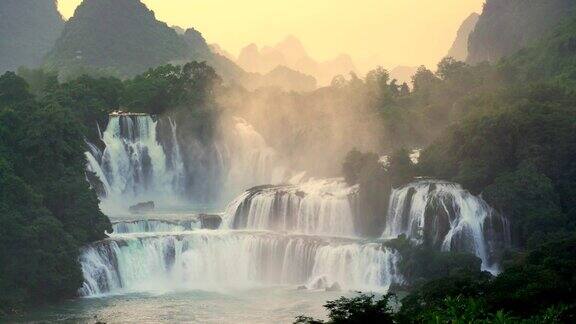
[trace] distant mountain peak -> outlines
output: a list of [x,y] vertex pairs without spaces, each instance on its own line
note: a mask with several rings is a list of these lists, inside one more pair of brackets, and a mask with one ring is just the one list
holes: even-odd
[[468,42],[470,34],[473,32],[476,25],[479,19],[480,15],[477,13],[472,13],[466,18],[458,29],[456,38],[447,56],[452,57],[457,60],[462,61],[466,61],[468,54]]
[[21,66],[35,67],[41,64],[44,57],[50,50],[64,27],[64,21],[57,9],[56,0],[0,0],[0,74],[8,70],[15,70]]

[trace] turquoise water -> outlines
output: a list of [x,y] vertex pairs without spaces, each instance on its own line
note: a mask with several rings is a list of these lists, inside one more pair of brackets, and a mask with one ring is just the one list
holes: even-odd
[[325,318],[326,312],[322,306],[328,300],[336,299],[343,295],[350,295],[352,293],[300,290],[295,287],[268,287],[248,290],[220,292],[192,291],[161,294],[132,294],[91,298],[81,298],[68,301],[56,305],[43,307],[33,310],[27,314],[7,319],[11,323],[45,323],[50,322],[73,323],[156,323],[160,322],[177,323],[292,323],[297,315],[304,315]]

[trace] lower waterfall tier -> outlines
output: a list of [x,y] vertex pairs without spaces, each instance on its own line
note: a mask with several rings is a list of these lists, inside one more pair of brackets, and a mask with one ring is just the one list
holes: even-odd
[[391,284],[404,281],[396,268],[399,257],[396,252],[384,248],[379,243],[361,243],[350,240],[328,240],[316,237],[282,235],[265,232],[205,231],[201,230],[180,235],[118,236],[86,247],[82,252],[80,260],[85,281],[80,291],[80,295],[87,296],[110,293],[184,290],[196,289],[209,290],[248,288],[269,285],[305,285],[312,290],[338,286],[345,290],[386,291]]
[[393,239],[403,235],[419,243],[443,251],[454,251],[472,253],[481,259],[483,269],[495,273],[499,272],[499,255],[510,242],[510,233],[507,219],[495,211],[480,197],[473,195],[457,184],[435,180],[421,180],[392,191],[386,225],[383,235],[384,239]]

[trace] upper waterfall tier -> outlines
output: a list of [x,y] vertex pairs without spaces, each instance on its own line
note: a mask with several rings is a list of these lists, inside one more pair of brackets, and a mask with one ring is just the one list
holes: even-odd
[[424,180],[412,183],[404,187],[394,190],[391,196],[389,209],[383,238],[391,239],[403,235],[417,242],[446,251],[460,251],[473,253],[482,260],[482,265],[485,270],[497,271],[497,255],[510,240],[509,228],[506,218],[498,214],[482,199],[473,195],[456,184],[442,181]]
[[273,149],[267,146],[265,141],[259,133],[243,119],[235,118],[222,124],[222,133],[208,139],[187,130],[181,130],[173,119],[164,117],[156,119],[144,114],[115,114],[110,116],[109,122],[101,138],[101,143],[88,143],[89,150],[86,154],[88,164],[87,169],[96,175],[98,181],[93,177],[89,177],[93,186],[97,188],[103,201],[103,208],[110,213],[119,213],[131,205],[144,201],[154,201],[160,206],[219,205],[223,200],[227,201],[244,190],[256,185],[282,182],[287,175]]
[[224,226],[233,229],[250,229],[284,231],[292,233],[335,236],[346,236],[351,237],[356,236],[351,200],[358,188],[347,186],[341,179],[328,179],[326,180],[314,180],[298,185],[270,186],[256,187],[246,192],[230,204],[225,214]]
[[386,291],[392,283],[401,283],[402,279],[396,268],[398,254],[375,243],[362,244],[347,240],[330,242],[319,238],[291,236],[268,233],[261,233],[218,231],[196,231],[181,235],[149,236],[136,237],[132,236],[120,237],[93,244],[84,249],[80,259],[85,281],[80,292],[84,296],[111,293],[138,291],[158,291],[192,289],[216,290],[230,288],[247,288],[282,284],[299,285],[308,284],[310,289],[327,287],[337,283],[341,288],[369,291]]
[[121,115],[110,117],[109,123],[101,138],[105,148],[101,151],[94,145],[89,145],[91,151],[87,153],[89,170],[96,173],[103,185],[107,199],[132,203],[141,201],[161,198],[180,197],[184,190],[181,180],[184,176],[184,170],[180,162],[179,150],[175,149],[170,152],[171,156],[169,160],[166,152],[158,140],[157,129],[157,121],[146,115]]

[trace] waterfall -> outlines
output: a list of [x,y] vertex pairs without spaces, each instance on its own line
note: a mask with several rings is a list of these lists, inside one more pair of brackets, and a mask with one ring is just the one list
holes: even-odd
[[208,231],[200,228],[216,228],[220,223],[207,218],[193,218],[183,215],[173,218],[142,219],[114,222],[114,233],[108,239],[82,248],[80,260],[85,281],[80,292],[84,297],[112,293],[170,291],[197,289],[209,290],[248,288],[273,285],[304,285],[309,289],[336,288],[385,292],[392,284],[401,284],[405,281],[397,268],[400,261],[399,253],[384,246],[382,242],[403,235],[415,242],[442,251],[471,252],[481,259],[483,269],[498,273],[497,254],[509,240],[507,220],[497,213],[484,201],[453,183],[429,180],[418,181],[394,190],[391,195],[384,232],[379,240],[369,242],[359,237],[357,222],[359,186],[350,186],[341,179],[311,179],[303,182],[304,173],[293,174],[285,168],[280,157],[254,128],[242,119],[234,119],[228,132],[209,143],[193,136],[182,141],[183,134],[175,120],[168,118],[158,121],[147,115],[114,114],[101,136],[102,146],[88,143],[87,170],[100,180],[99,190],[104,206],[119,206],[125,208],[134,203],[151,200],[164,204],[176,201],[195,202],[201,196],[217,200],[243,192],[227,206],[219,230]]
[[200,228],[200,221],[177,221],[155,220],[136,220],[134,221],[126,221],[113,223],[113,231],[114,235],[118,234],[151,233],[158,233],[181,232]]
[[80,292],[85,296],[114,293],[141,291],[158,291],[188,289],[227,289],[248,288],[266,285],[308,285],[312,288],[326,288],[317,285],[319,277],[328,284],[337,282],[343,289],[358,289],[374,291],[386,291],[390,285],[403,281],[395,269],[397,253],[384,248],[379,244],[364,244],[352,241],[330,241],[318,238],[291,236],[268,233],[208,231],[196,231],[181,235],[138,237],[128,236],[111,239],[90,245],[83,250],[80,259],[85,280]]
[[274,150],[268,146],[263,138],[252,126],[242,119],[234,118],[232,124],[222,138],[216,138],[210,144],[192,136],[182,143],[179,139],[179,129],[176,121],[169,117],[158,120],[144,114],[115,113],[111,115],[107,127],[101,135],[101,148],[91,143],[87,143],[88,150],[85,154],[87,159],[87,170],[96,174],[100,184],[90,183],[95,187],[103,188],[98,191],[102,202],[102,207],[106,212],[114,214],[120,213],[130,206],[143,201],[154,201],[164,206],[181,206],[199,203],[218,205],[223,199],[227,200],[235,196],[240,192],[255,185],[283,182],[287,174]]
[[299,185],[267,186],[256,187],[244,193],[229,206],[225,214],[224,226],[233,229],[247,229],[270,230],[304,234],[355,237],[356,233],[354,225],[354,217],[350,201],[357,188],[348,186],[340,179],[324,179],[322,180],[312,180]]
[[277,184],[282,182],[287,178],[287,173],[274,149],[268,146],[264,138],[254,128],[254,127],[241,118],[233,118],[233,123],[225,139],[225,149],[228,160],[228,165],[226,178],[226,182],[227,187],[233,188],[232,193],[234,197],[238,193],[254,186],[265,184]]
[[[88,143],[89,150],[86,154],[88,165],[88,171],[94,172],[104,187],[104,193],[102,194],[103,208],[107,210],[119,207],[124,208],[139,202],[157,199],[178,199],[181,195],[182,164],[177,142],[173,142],[172,165],[167,165],[166,152],[157,139],[157,122],[147,115],[112,115],[107,127],[102,135],[103,151],[95,145]],[[175,124],[172,125],[175,133]]]
[[403,235],[418,243],[438,248],[443,251],[457,251],[473,253],[481,259],[483,269],[495,272],[499,272],[495,256],[501,246],[509,241],[508,235],[509,231],[506,219],[497,213],[482,199],[473,195],[456,184],[447,182],[428,180],[422,180],[392,191],[383,239],[391,239]]

